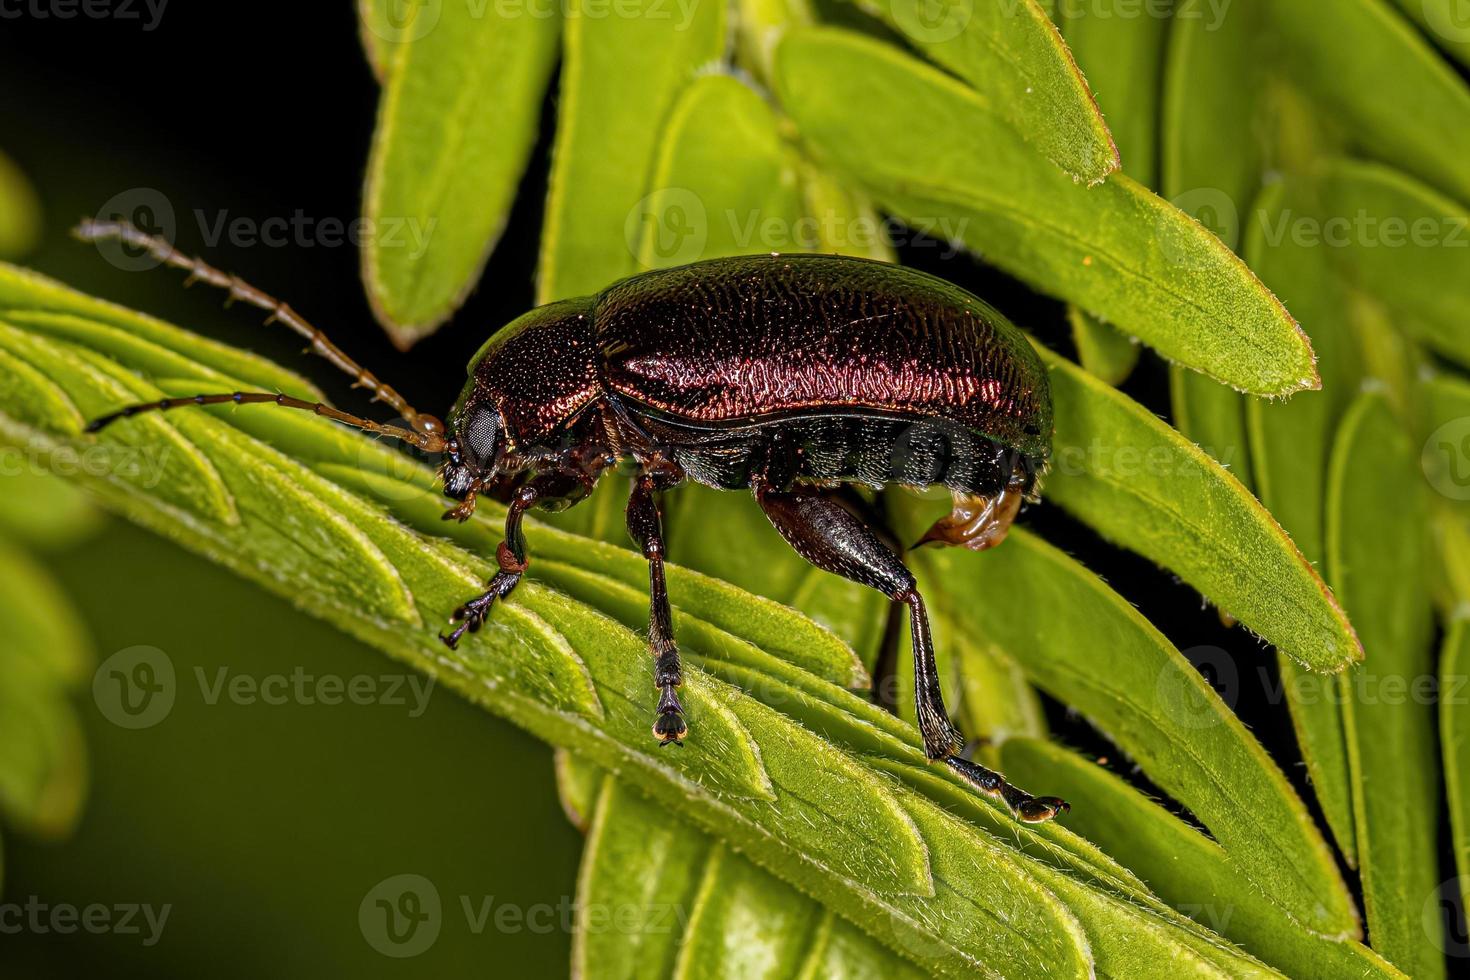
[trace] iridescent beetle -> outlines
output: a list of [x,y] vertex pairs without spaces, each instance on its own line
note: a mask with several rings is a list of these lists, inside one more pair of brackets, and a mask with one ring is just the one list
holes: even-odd
[[85,222],[76,233],[84,240],[120,239],[260,309],[310,341],[312,348],[405,418],[408,428],[376,423],[324,405],[264,392],[206,394],[131,406],[94,421],[91,431],[138,413],[196,405],[268,403],[305,410],[445,457],[440,473],[445,495],[459,502],[444,517],[468,520],[479,494],[493,492],[509,503],[497,572],[485,592],[454,611],[449,646],[483,625],[494,603],[511,592],[529,565],[521,518],[530,508],[563,509],[588,497],[602,472],[630,460],[636,472],[627,510],[627,528],[649,564],[651,598],[649,638],[658,697],[653,732],[664,745],[681,741],[689,731],[678,695],[682,677],[664,574],[664,544],[657,495],[688,479],[723,490],[748,490],[782,536],[811,564],[873,588],[909,607],[918,723],[928,758],[949,766],[981,791],[1002,798],[1021,821],[1040,822],[1068,809],[1061,799],[1027,795],[991,771],[959,756],[964,740],[945,710],[923,601],[902,559],[839,498],[839,485],[947,487],[954,497],[953,513],[935,523],[922,540],[983,550],[1000,542],[1049,455],[1053,419],[1046,370],[1023,336],[996,310],[954,285],[911,269],[860,259],[807,254],[751,256],[711,260],[627,278],[593,296],[552,303],[529,312],[492,336],[470,364],[470,376],[446,424],[416,410],[283,303],[123,222]]

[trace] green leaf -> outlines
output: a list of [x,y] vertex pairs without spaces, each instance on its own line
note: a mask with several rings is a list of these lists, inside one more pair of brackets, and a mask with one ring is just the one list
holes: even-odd
[[1427,518],[1413,450],[1401,426],[1382,395],[1366,391],[1348,412],[1334,447],[1329,481],[1327,552],[1329,576],[1356,621],[1367,655],[1363,668],[1341,677],[1343,710],[1368,929],[1374,949],[1413,977],[1443,976],[1444,966],[1438,917],[1421,917],[1422,906],[1437,889],[1437,789],[1434,712],[1429,702],[1435,679],[1431,648],[1432,624],[1426,569]]
[[[977,561],[970,553],[937,550],[933,560],[953,584],[987,601],[970,603],[957,617],[969,631],[1011,654],[1038,687],[1079,711],[1141,766],[1153,782],[1184,804],[1207,826],[1242,872],[1310,928],[1330,935],[1351,934],[1357,929],[1352,903],[1329,851],[1300,800],[1273,761],[1190,663],[1124,599],[1071,559],[1027,532],[1013,529],[1005,544]],[[1037,785],[1032,790],[1052,794],[1051,786]]]
[[1430,495],[1434,519],[1434,543],[1444,592],[1443,600],[1451,615],[1458,615],[1461,607],[1470,602],[1470,473],[1466,469],[1470,456],[1470,381],[1451,375],[1430,377],[1424,384],[1426,431],[1420,458],[1421,469],[1434,493]]
[[1154,10],[1128,0],[1061,0],[1055,17],[1065,41],[1096,97],[1119,151],[1124,171],[1144,186],[1157,186],[1160,97],[1159,83],[1171,21],[1168,16],[1157,16]]
[[1046,480],[1045,495],[1112,540],[1174,571],[1211,601],[1294,659],[1317,671],[1339,671],[1362,655],[1350,624],[1325,584],[1264,507],[1225,469],[1140,405],[1044,348],[1038,348],[1049,366],[1057,429],[1054,438],[1054,464]]
[[557,748],[554,753],[554,774],[559,798],[569,822],[584,833],[589,830],[605,774],[601,769],[565,749]]
[[1140,349],[1137,343],[1106,323],[1074,306],[1069,306],[1067,316],[1080,362],[1085,369],[1110,385],[1119,385],[1128,378],[1139,359]]
[[1439,668],[1439,726],[1451,831],[1451,840],[1462,908],[1470,904],[1470,717],[1464,709],[1464,693],[1470,673],[1470,621],[1462,613],[1450,625],[1444,642]]
[[665,268],[703,259],[799,248],[798,227],[802,206],[794,160],[779,136],[776,118],[768,103],[746,85],[729,76],[708,75],[688,85],[670,112],[654,167],[639,244],[639,270]]
[[827,253],[850,255],[893,263],[896,258],[884,224],[869,199],[820,167],[803,160],[799,164],[806,216],[815,224],[814,250]]
[[1315,244],[1340,266],[1341,273],[1352,285],[1382,301],[1402,328],[1442,354],[1463,364],[1470,364],[1470,210],[1394,170],[1377,164],[1338,159],[1325,164],[1314,189],[1321,230],[1300,227],[1298,212],[1280,217],[1266,234],[1278,239],[1309,233],[1306,244]]
[[6,586],[0,593],[0,816],[27,833],[49,837],[65,836],[79,819],[86,788],[86,753],[80,725],[66,692],[84,682],[91,668],[91,645],[79,625],[79,616],[44,569],[6,541],[0,538],[0,579]]
[[364,198],[363,279],[375,312],[397,346],[406,349],[451,316],[473,288],[504,225],[536,139],[544,93],[556,55],[560,23],[557,8],[506,10],[493,6],[477,10],[469,3],[421,5],[405,28],[407,39],[392,46],[392,61],[380,103]]
[[701,69],[719,60],[726,44],[726,4],[717,0],[694,0],[676,11],[657,0],[635,0],[615,17],[593,0],[579,0],[567,7],[556,135],[541,244],[537,290],[538,302],[591,294],[636,271],[638,250],[651,212],[645,201],[663,128],[673,106]]
[[878,16],[929,57],[968,82],[979,99],[1056,166],[1075,179],[1094,185],[1119,167],[1118,150],[1067,47],[1042,7],[1033,0],[999,4],[969,0],[857,0],[859,6]]
[[[967,87],[890,47],[853,34],[829,29],[806,29],[788,33],[777,54],[776,90],[814,154],[912,225],[964,242],[971,250],[1040,289],[1077,304],[1175,360],[1241,388],[1263,394],[1283,394],[1317,385],[1309,343],[1283,308],[1233,253],[1195,222],[1123,174],[1089,190],[1038,164],[1036,155]],[[914,146],[932,147],[935,152],[913,153]]]
[[[80,489],[24,459],[23,450],[0,446],[0,459],[13,452],[18,466],[0,475],[0,535],[37,548],[57,549],[72,546],[90,536],[100,527],[103,517]],[[0,377],[4,371],[4,359],[0,357]]]
[[[1328,464],[1333,436],[1358,387],[1363,369],[1350,331],[1351,301],[1320,248],[1303,247],[1287,237],[1273,243],[1265,230],[1278,215],[1294,213],[1311,184],[1298,179],[1269,189],[1258,199],[1244,254],[1266,283],[1275,285],[1311,327],[1325,388],[1320,392],[1279,405],[1252,399],[1247,405],[1254,471],[1260,498],[1316,568],[1325,562],[1325,505]],[[1349,865],[1356,866],[1356,843],[1341,705],[1333,694],[1336,685],[1313,676],[1283,655],[1279,659],[1282,687],[1312,784],[1333,834]]]
[[797,976],[823,919],[822,909],[814,903],[795,901],[790,888],[722,848],[714,850],[693,906],[689,927],[673,976],[678,980],[700,978],[780,978]]
[[15,258],[31,250],[39,239],[42,225],[40,203],[32,186],[20,169],[4,154],[0,152],[0,258]]
[[[572,975],[618,980],[672,976],[711,854],[720,850],[709,838],[611,777],[602,777],[594,800],[596,805],[578,876],[576,927],[573,932]],[[764,874],[737,857],[755,876]],[[769,878],[775,888],[787,888]]]
[[1467,23],[1465,12],[1458,0],[1395,0],[1398,6],[1411,18],[1419,23],[1432,43],[1457,59],[1464,65],[1470,68],[1470,27]]
[[1462,201],[1470,201],[1470,88],[1399,13],[1382,0],[1274,0],[1266,8],[1284,46],[1283,62],[1297,81],[1351,126],[1354,141],[1378,158],[1420,178]]
[[1006,772],[1017,779],[1048,780],[1072,802],[1076,826],[1112,854],[1143,875],[1171,905],[1240,944],[1247,951],[1290,976],[1398,977],[1403,975],[1358,942],[1338,941],[1307,929],[1234,867],[1228,855],[1217,843],[1173,815],[1105,768],[1062,748],[1041,741],[1021,738],[1005,741],[1001,755]]

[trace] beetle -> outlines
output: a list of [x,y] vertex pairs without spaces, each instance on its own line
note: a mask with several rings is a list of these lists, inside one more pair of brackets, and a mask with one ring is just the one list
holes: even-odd
[[995,772],[961,757],[964,738],[945,710],[924,601],[903,559],[842,497],[844,486],[948,487],[955,505],[920,541],[983,550],[999,543],[1044,469],[1050,452],[1052,412],[1047,372],[1025,337],[994,308],[955,285],[915,270],[871,260],[807,253],[720,258],[628,277],[591,296],[541,305],[494,334],[471,361],[468,379],[446,422],[416,410],[286,305],[125,222],[88,221],[76,230],[84,241],[120,240],[264,310],[406,420],[408,428],[381,424],[317,403],[262,391],[207,394],[128,406],[92,422],[91,431],[139,413],[196,405],[267,403],[304,410],[444,456],[439,472],[444,494],[455,502],[444,518],[467,521],[480,494],[493,494],[509,504],[495,574],[484,591],[453,612],[449,647],[484,624],[495,602],[511,594],[531,560],[521,523],[530,508],[561,510],[586,498],[609,468],[629,460],[635,472],[626,511],[627,529],[648,563],[650,588],[649,640],[657,698],[653,733],[662,745],[679,744],[689,731],[678,693],[683,674],[672,627],[658,495],[688,480],[719,489],[748,491],[784,539],[812,565],[875,589],[909,610],[918,726],[928,759],[948,766],[982,792],[999,798],[1024,822],[1046,821],[1069,808],[1063,800],[1024,793]]

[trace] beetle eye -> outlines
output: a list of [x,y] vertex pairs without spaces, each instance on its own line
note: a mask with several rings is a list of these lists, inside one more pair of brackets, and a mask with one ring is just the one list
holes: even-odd
[[502,425],[499,413],[491,408],[482,406],[476,408],[461,433],[460,440],[461,449],[466,453],[471,463],[483,469],[495,462]]

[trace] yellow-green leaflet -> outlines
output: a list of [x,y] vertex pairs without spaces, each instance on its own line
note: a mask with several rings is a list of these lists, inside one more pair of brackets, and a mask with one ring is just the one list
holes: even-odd
[[1427,516],[1418,466],[1410,442],[1384,397],[1365,391],[1348,412],[1334,445],[1327,498],[1327,559],[1329,576],[1357,623],[1366,653],[1364,665],[1339,677],[1368,931],[1374,950],[1415,978],[1444,976],[1439,917],[1422,915],[1424,904],[1438,890],[1437,822],[1439,789],[1435,775],[1435,712],[1429,697],[1436,682],[1431,644],[1433,625],[1426,574]]
[[[560,23],[554,7],[541,17],[522,9],[512,13],[492,4],[478,12],[473,4],[455,2],[418,6],[386,49],[389,61],[377,119],[364,196],[363,278],[372,307],[396,344],[403,349],[434,330],[458,308],[475,285],[505,223],[537,135],[543,97],[557,53]],[[364,10],[365,29],[376,38],[383,24]]]

